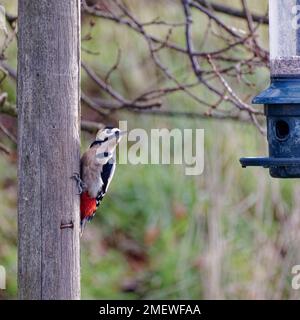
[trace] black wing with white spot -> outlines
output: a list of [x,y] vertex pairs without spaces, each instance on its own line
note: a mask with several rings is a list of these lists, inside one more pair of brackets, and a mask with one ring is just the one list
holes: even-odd
[[114,160],[112,163],[112,159],[111,161],[103,166],[101,176],[103,183],[102,189],[101,190],[97,196],[96,201],[97,201],[97,205],[98,207],[103,198],[107,191],[109,185],[111,181],[114,174],[115,169],[116,165]]

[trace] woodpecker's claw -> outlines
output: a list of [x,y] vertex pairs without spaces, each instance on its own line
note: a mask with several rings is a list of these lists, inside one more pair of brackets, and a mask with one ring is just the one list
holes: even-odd
[[70,178],[72,179],[76,179],[75,180],[77,184],[77,187],[79,191],[78,195],[81,195],[86,186],[82,179],[81,179],[79,174],[78,173],[74,173]]

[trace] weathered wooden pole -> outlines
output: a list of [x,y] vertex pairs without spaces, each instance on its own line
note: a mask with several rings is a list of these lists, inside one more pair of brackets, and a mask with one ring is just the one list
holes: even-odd
[[19,297],[23,299],[80,299],[79,228],[79,200],[75,183],[70,177],[75,172],[79,172],[80,143],[79,134],[80,110],[80,0],[19,0],[18,17],[18,84],[17,93],[18,117],[19,177],[18,216],[19,248],[18,269]]

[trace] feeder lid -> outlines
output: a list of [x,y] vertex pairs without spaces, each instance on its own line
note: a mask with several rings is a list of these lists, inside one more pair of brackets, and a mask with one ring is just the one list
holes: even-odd
[[255,104],[300,104],[300,77],[278,77],[273,79],[272,77],[270,87],[265,90],[253,99],[252,103]]

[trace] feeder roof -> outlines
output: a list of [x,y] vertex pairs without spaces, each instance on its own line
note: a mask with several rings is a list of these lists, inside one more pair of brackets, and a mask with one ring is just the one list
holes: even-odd
[[255,104],[300,104],[300,77],[291,77],[287,78],[281,77],[283,78],[275,78],[271,79],[271,83],[269,87],[253,99],[252,103]]

